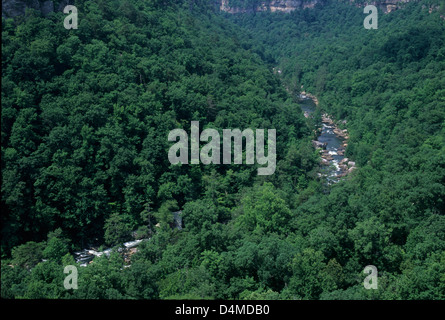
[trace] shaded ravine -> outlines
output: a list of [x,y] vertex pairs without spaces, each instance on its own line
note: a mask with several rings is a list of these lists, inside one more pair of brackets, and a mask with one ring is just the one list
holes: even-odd
[[[317,132],[317,139],[312,141],[315,148],[319,149],[322,159],[321,164],[320,177],[325,177],[328,184],[332,184],[338,182],[340,178],[345,176],[351,172],[356,168],[355,163],[344,156],[345,150],[349,137],[346,129],[341,130],[327,114],[322,114],[322,125]],[[318,105],[318,101],[317,98],[304,92],[299,95],[300,102],[300,106],[306,118],[312,117]]]

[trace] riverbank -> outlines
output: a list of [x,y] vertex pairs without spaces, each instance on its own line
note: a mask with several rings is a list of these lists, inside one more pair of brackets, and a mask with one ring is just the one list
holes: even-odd
[[315,104],[317,108],[319,105],[318,98],[315,96],[309,93],[307,93],[304,91],[303,90],[300,94],[300,98],[303,97],[304,97],[303,99],[307,98],[312,100]]

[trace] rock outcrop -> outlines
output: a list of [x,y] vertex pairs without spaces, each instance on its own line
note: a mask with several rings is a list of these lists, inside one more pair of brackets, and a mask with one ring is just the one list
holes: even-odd
[[326,150],[327,144],[328,143],[324,143],[314,140],[312,140],[312,144],[314,147],[315,148],[319,148],[323,150]]
[[2,0],[2,17],[11,18],[25,14],[27,8],[33,9],[41,12],[45,16],[55,11],[62,12],[66,5],[73,4],[73,0],[65,0],[57,1],[55,6],[55,1],[24,0]]
[[230,0],[221,0],[220,10],[223,11],[234,14],[235,13],[247,13],[267,11],[276,12],[283,12],[288,13],[293,11],[297,9],[312,8],[318,3],[321,1],[319,0],[312,0],[308,1],[298,0],[281,0],[259,1],[256,5],[249,7],[244,8],[238,7],[231,7],[229,1]]
[[[230,5],[230,0],[214,0],[215,5],[219,5],[219,9],[232,14],[239,13],[249,13],[267,11],[289,13],[298,9],[312,8],[318,3],[322,4],[324,0],[258,0],[254,5],[247,7],[235,7]],[[2,16],[6,18],[19,16],[25,14],[26,8],[30,8],[41,12],[45,16],[54,11],[61,12],[66,5],[70,4],[74,4],[74,0],[47,1],[37,0],[2,0]],[[358,7],[363,7],[367,5],[374,5],[380,8],[383,12],[388,13],[398,9],[402,4],[414,0],[380,0],[361,3],[356,3],[355,0],[349,0],[350,3]]]
[[350,3],[353,4],[358,7],[364,7],[368,5],[373,5],[380,9],[385,13],[389,13],[398,9],[405,3],[412,1],[413,0],[379,0],[375,1],[363,2],[356,3],[356,1],[354,0],[349,0]]
[[[236,7],[230,5],[230,0],[221,0],[220,10],[233,14],[238,13],[247,13],[267,11],[276,12],[278,11],[288,13],[298,9],[312,8],[318,3],[322,4],[324,0],[258,0],[254,5],[247,7]],[[402,6],[405,2],[416,1],[414,0],[380,0],[365,2],[356,2],[356,0],[349,0],[350,4],[360,7],[364,7],[367,5],[373,5],[381,9],[385,14],[396,10]]]

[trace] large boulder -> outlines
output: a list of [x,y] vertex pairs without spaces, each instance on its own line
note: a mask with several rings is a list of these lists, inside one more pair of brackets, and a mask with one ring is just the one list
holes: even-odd
[[315,148],[320,148],[324,150],[326,149],[327,145],[327,143],[323,143],[315,140],[312,140],[312,143]]

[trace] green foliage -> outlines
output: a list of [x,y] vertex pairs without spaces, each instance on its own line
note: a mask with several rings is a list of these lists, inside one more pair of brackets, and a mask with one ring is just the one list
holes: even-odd
[[26,268],[26,269],[30,269],[36,265],[42,260],[43,256],[43,250],[45,246],[45,242],[38,243],[31,241],[16,247],[12,251],[12,259],[11,261],[13,265],[15,265]]
[[327,278],[322,276],[322,270],[326,267],[323,262],[324,258],[321,252],[310,249],[305,249],[301,254],[297,254],[292,261],[291,266],[293,276],[290,280],[289,286],[286,290],[286,294],[295,299],[317,299],[323,290],[323,283]]
[[[337,266],[331,272],[344,280],[326,282],[325,287],[317,280],[330,278],[314,269],[304,284],[300,278],[304,278],[305,270],[299,270],[300,277],[293,278],[294,290],[285,292],[287,297],[334,299],[421,299],[442,286],[439,280],[431,288],[407,283],[404,274],[414,259],[420,276],[426,268],[425,261],[434,265],[429,255],[440,254],[443,250],[439,218],[444,211],[445,151],[443,122],[445,118],[444,82],[445,66],[442,51],[445,40],[445,28],[436,10],[421,9],[422,4],[404,4],[404,8],[386,15],[379,15],[379,29],[373,32],[363,28],[363,11],[349,5],[336,2],[328,3],[310,10],[297,10],[287,15],[260,13],[253,15],[234,15],[230,19],[251,31],[251,36],[261,41],[270,55],[277,58],[276,66],[282,71],[283,83],[297,94],[303,84],[304,90],[316,94],[322,110],[332,115],[336,120],[346,119],[350,138],[346,154],[358,164],[359,170],[348,179],[332,187],[327,195],[314,194],[296,207],[294,230],[308,237],[310,247],[323,254],[316,264],[320,270],[323,263],[335,260]],[[375,264],[382,273],[382,290],[372,294],[356,283],[357,276],[366,264]],[[437,227],[432,232],[432,220]],[[408,292],[399,291],[403,286]],[[442,295],[437,292],[436,299]]]
[[47,261],[37,264],[36,266],[32,271],[26,290],[23,296],[26,299],[52,299],[63,298],[67,294],[67,290],[63,286],[64,273],[63,272],[63,267],[53,261]]
[[26,289],[27,284],[29,281],[29,273],[26,269],[17,267],[8,263],[8,261],[1,260],[1,297],[5,299],[11,299],[23,296]]
[[[61,28],[62,12],[43,17],[32,11],[24,18],[2,20],[2,122],[1,126],[2,208],[1,298],[152,299],[445,299],[445,128],[445,28],[439,10],[422,9],[422,3],[405,3],[404,8],[379,17],[379,30],[363,29],[363,10],[340,1],[326,1],[312,9],[296,10],[289,14],[266,12],[236,15],[216,14],[210,1],[137,1],[133,0],[76,1],[80,13],[78,31]],[[258,177],[256,165],[171,165],[168,160],[168,132],[175,128],[189,129],[191,120],[200,121],[201,128],[277,128],[277,168],[274,176]],[[350,137],[346,153],[359,167],[340,182],[326,189],[317,175],[319,156],[310,143],[324,111],[337,120],[345,120]],[[115,247],[134,236],[143,240],[136,252],[114,250],[93,259],[86,267],[79,267],[72,253],[91,243]],[[314,119],[305,120],[295,97],[302,89],[317,95],[319,103]],[[372,264],[379,268],[378,290],[365,290],[363,267]],[[64,290],[64,266],[78,266],[78,290]],[[259,1],[232,1],[228,4],[251,10]],[[174,229],[173,212],[182,210],[183,230]]]
[[132,231],[130,219],[127,215],[123,216],[116,212],[114,212],[106,221],[104,226],[105,230],[104,238],[107,245],[112,246],[118,245],[130,239],[131,239],[131,231]]
[[186,299],[188,300],[193,299],[210,299],[214,298],[214,285],[210,282],[210,278],[205,269],[201,267],[202,268],[186,269],[179,270],[170,274],[160,282],[160,299]]
[[242,200],[243,213],[239,218],[239,222],[242,228],[248,231],[259,234],[276,232],[280,234],[287,234],[289,231],[289,222],[291,218],[291,213],[284,200],[277,195],[277,191],[271,183],[265,183],[264,185],[260,186],[250,194],[246,195]]
[[60,262],[65,255],[69,253],[68,240],[62,237],[62,231],[60,228],[48,234],[48,240],[46,246],[43,251],[43,258],[54,260]]
[[[170,145],[167,139],[168,132],[175,128],[188,128],[191,120],[199,120],[203,126],[211,125],[218,128],[280,128],[285,132],[292,130],[295,139],[301,138],[306,131],[302,117],[295,104],[285,106],[294,110],[291,116],[284,107],[287,96],[279,81],[256,52],[260,52],[253,44],[233,36],[240,29],[221,17],[183,8],[179,0],[167,6],[152,2],[114,1],[95,3],[81,1],[75,4],[83,14],[76,33],[58,27],[62,13],[44,17],[32,16],[22,21],[3,20],[2,94],[2,202],[6,209],[3,248],[7,251],[28,239],[39,241],[50,231],[60,227],[75,246],[93,241],[105,241],[105,221],[116,220],[116,207],[125,223],[134,227],[143,223],[139,214],[149,202],[156,212],[165,201],[176,200],[180,209],[186,203],[200,198],[203,191],[203,181],[215,168],[207,166],[173,166],[168,163],[167,151]],[[255,168],[234,165],[220,168],[216,173],[233,185],[230,194],[239,192],[240,188],[252,185],[250,177]],[[289,145],[285,134],[278,137],[277,147],[285,151]],[[108,233],[106,243],[114,243],[122,237],[113,240]],[[229,181],[229,177],[243,177],[243,181]]]

